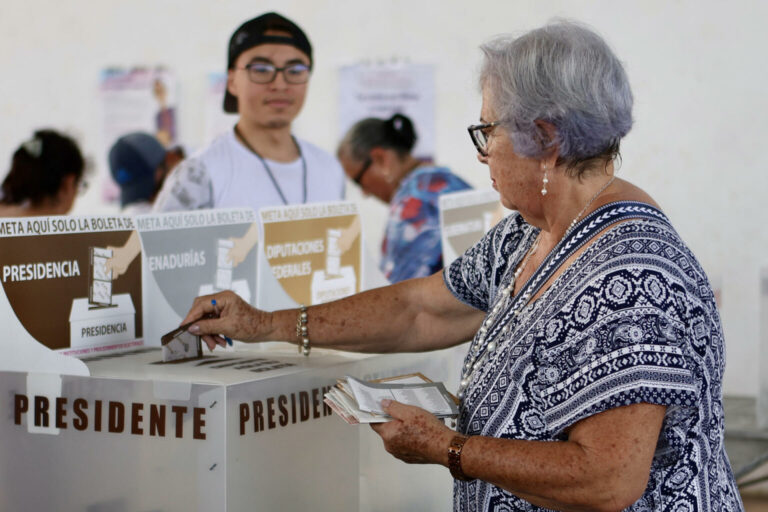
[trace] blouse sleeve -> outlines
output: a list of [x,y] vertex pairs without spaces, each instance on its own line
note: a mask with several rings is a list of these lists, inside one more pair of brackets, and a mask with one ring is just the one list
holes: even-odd
[[696,331],[689,327],[697,321],[701,327],[701,336],[707,337],[717,330],[717,322],[708,317],[706,308],[693,295],[689,276],[672,264],[630,254],[611,260],[604,251],[604,258],[594,257],[591,268],[583,271],[582,275],[571,275],[568,287],[570,291],[560,304],[561,310],[546,322],[541,333],[544,342],[536,354],[540,395],[543,400],[547,423],[554,433],[559,433],[581,419],[612,408],[643,402],[657,405],[689,407],[697,403],[700,386],[697,382],[701,360],[694,351]]

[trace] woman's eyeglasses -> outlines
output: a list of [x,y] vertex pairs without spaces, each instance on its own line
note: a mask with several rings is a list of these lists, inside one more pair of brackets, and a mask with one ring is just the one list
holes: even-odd
[[489,138],[493,128],[499,125],[499,120],[494,122],[477,124],[468,126],[468,130],[469,134],[478,152],[484,157],[488,157],[487,149]]
[[372,160],[369,156],[366,160],[361,169],[353,179],[353,181],[362,187],[361,181],[363,176],[368,170],[372,164]]

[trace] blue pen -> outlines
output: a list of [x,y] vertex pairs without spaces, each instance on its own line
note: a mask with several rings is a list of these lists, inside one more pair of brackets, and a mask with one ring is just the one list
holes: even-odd
[[[214,309],[214,311],[217,317],[219,316],[219,312],[217,306],[216,300],[212,298],[211,303]],[[233,342],[232,339],[226,336],[223,336],[229,346],[233,346]]]

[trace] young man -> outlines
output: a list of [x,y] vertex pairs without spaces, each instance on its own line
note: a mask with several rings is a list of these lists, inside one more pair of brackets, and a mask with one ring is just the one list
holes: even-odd
[[154,211],[170,211],[224,207],[251,207],[255,210],[267,206],[338,200],[344,197],[344,173],[337,160],[321,149],[292,135],[291,126],[303,106],[313,62],[311,44],[302,30],[291,21],[276,13],[267,13],[242,24],[231,37],[228,52],[228,79],[224,102],[224,111],[239,114],[239,119],[233,130],[221,135],[208,146],[180,164],[168,178],[154,204]]

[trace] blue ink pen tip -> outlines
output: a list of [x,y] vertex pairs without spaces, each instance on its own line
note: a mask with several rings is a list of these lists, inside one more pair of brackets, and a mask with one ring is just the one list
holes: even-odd
[[233,345],[233,342],[231,338],[225,336],[225,339],[228,345],[231,346]]

